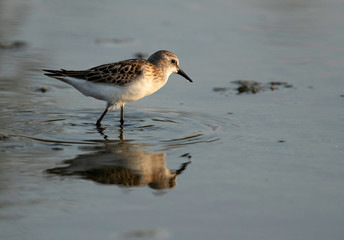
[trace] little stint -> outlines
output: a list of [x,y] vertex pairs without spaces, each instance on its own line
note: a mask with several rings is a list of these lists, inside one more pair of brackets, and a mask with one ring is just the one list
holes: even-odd
[[78,71],[61,69],[62,70],[44,70],[46,75],[64,82],[70,84],[84,95],[108,102],[105,110],[95,124],[99,127],[103,118],[110,109],[121,109],[121,115],[120,122],[122,127],[124,120],[124,105],[128,102],[136,101],[155,92],[165,85],[170,75],[176,73],[182,76],[192,83],[191,79],[179,66],[179,61],[177,57],[174,53],[164,50],[160,50],[151,55],[148,60],[142,59],[131,59],[109,64],[102,65],[85,70]]

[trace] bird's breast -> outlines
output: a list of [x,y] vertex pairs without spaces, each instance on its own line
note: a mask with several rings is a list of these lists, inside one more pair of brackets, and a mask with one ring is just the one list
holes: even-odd
[[122,93],[121,100],[127,102],[135,101],[146,96],[150,95],[158,90],[163,86],[165,85],[166,81],[154,81],[154,79],[150,78],[142,78],[133,83],[128,86],[124,87],[127,89]]

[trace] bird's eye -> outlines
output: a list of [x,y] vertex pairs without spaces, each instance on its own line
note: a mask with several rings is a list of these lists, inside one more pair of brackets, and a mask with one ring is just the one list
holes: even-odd
[[175,58],[174,60],[173,58],[171,61],[172,64],[175,64],[176,62]]

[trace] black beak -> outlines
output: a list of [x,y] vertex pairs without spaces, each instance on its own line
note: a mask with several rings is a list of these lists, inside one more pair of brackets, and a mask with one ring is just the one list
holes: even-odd
[[178,74],[182,76],[188,80],[188,81],[193,82],[191,79],[183,70],[179,69],[177,73]]

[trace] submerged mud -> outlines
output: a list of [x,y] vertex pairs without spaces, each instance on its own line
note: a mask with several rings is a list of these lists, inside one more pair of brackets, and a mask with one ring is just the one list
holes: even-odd
[[251,80],[238,80],[230,82],[233,84],[238,85],[238,87],[214,87],[212,91],[222,93],[234,92],[238,94],[248,93],[255,94],[263,91],[267,91],[269,90],[273,91],[277,90],[281,88],[295,88],[292,84],[285,82],[274,81],[265,83]]

